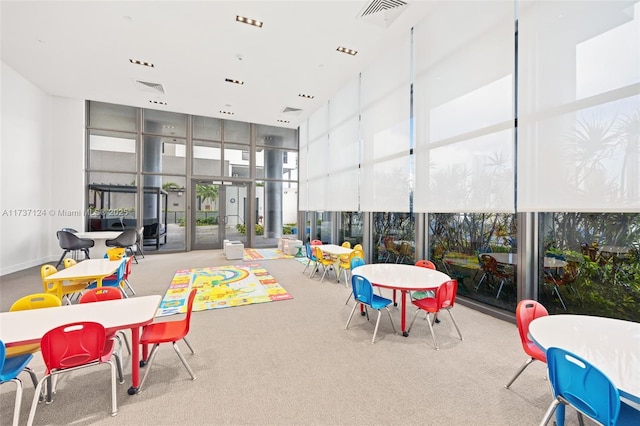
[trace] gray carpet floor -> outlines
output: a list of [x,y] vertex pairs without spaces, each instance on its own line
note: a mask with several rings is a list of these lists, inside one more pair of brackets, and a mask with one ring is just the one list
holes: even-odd
[[[294,298],[290,300],[198,312],[193,313],[189,340],[197,353],[192,356],[184,344],[179,343],[198,378],[193,382],[169,344],[161,346],[143,391],[134,397],[126,394],[130,383],[130,359],[125,357],[125,384],[118,386],[118,415],[110,418],[110,377],[108,367],[86,369],[61,376],[53,404],[38,406],[34,424],[46,425],[337,425],[537,425],[552,398],[543,363],[534,362],[508,390],[503,387],[525,359],[515,325],[459,305],[452,309],[465,340],[460,341],[448,314],[441,313],[442,322],[434,326],[441,350],[434,349],[427,323],[420,316],[408,337],[393,333],[388,317],[383,313],[376,343],[371,345],[375,314],[370,322],[356,314],[349,329],[343,329],[354,302],[344,305],[350,290],[330,276],[321,283],[318,276],[312,279],[302,272],[305,266],[294,259],[262,261],[266,269]],[[164,294],[177,269],[239,264],[243,261],[227,261],[220,250],[150,255],[134,264],[130,280],[138,295]],[[0,309],[5,312],[18,297],[43,290],[38,267],[0,277]],[[0,425],[10,424],[13,410],[14,385],[4,383],[0,389]],[[25,425],[34,390],[27,375],[23,375],[24,390],[21,423]],[[30,364],[40,377],[45,370],[39,352]],[[575,412],[567,409],[567,424],[577,424]],[[392,308],[394,322],[399,330],[400,309]],[[161,320],[173,320],[181,317],[172,315]]]

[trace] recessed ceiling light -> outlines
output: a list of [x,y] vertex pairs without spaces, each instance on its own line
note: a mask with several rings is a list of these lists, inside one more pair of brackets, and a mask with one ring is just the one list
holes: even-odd
[[358,53],[357,51],[340,46],[337,49],[337,51],[348,54],[354,56]]
[[315,97],[313,95],[303,94],[299,94],[298,96],[303,98],[312,99]]
[[236,21],[261,28],[263,26],[263,22],[253,19],[237,15],[236,17]]
[[150,103],[162,105],[167,105],[167,103],[163,101],[153,100],[149,100]]
[[277,122],[284,123],[290,123],[290,121],[286,120],[284,120],[278,119]]
[[221,110],[219,112],[223,114],[230,115],[234,115],[234,112],[227,111]]
[[130,59],[130,63],[145,66],[149,67],[153,67],[156,66],[152,63],[138,60]]
[[225,81],[231,83],[242,85],[244,84],[244,81],[232,79],[226,78]]

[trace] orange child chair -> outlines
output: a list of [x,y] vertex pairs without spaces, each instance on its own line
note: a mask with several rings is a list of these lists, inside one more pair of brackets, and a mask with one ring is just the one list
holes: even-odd
[[539,317],[547,316],[548,312],[544,306],[537,301],[525,299],[519,302],[516,309],[516,320],[522,346],[524,351],[529,357],[521,366],[509,382],[504,386],[508,389],[519,376],[533,361],[537,360],[546,363],[546,353],[541,349],[529,338],[528,333],[529,326],[532,321]]
[[[117,300],[123,298],[121,291],[115,287],[101,287],[87,290],[83,293],[79,299],[79,304],[88,303],[92,303],[110,300]],[[122,359],[123,361],[122,351],[123,341],[127,348],[129,354],[131,354],[131,349],[126,335],[123,329],[116,332],[108,332],[105,338],[113,340],[118,343],[118,348],[115,354],[116,366],[118,370],[118,374],[120,383],[124,383],[123,374]]]
[[167,343],[171,342],[176,353],[191,376],[192,380],[196,380],[196,376],[176,343],[181,340],[183,340],[193,355],[195,351],[186,339],[190,326],[190,322],[194,300],[198,289],[192,289],[189,295],[188,299],[186,315],[182,320],[174,321],[156,322],[144,327],[140,340],[140,344],[144,347],[147,345],[153,345],[152,349],[147,359],[142,361],[140,365],[146,365],[146,370],[138,388],[139,394],[150,370],[158,348],[161,343]]
[[[66,372],[74,371],[81,368],[109,363],[111,370],[111,390],[112,394],[111,403],[111,415],[115,416],[117,412],[116,383],[116,367],[111,360],[113,341],[106,339],[105,329],[101,324],[94,322],[77,322],[56,327],[45,333],[41,340],[41,352],[46,369],[44,377],[38,383],[31,407],[27,424],[32,426],[38,404],[38,400],[43,383],[50,378]],[[54,392],[48,392],[49,398]]]
[[[427,317],[430,313],[434,314],[434,323],[435,321],[435,315],[442,310],[446,310],[449,314],[456,329],[460,339],[463,340],[463,338],[459,328],[451,311],[454,306],[457,292],[457,280],[449,280],[438,287],[435,294],[435,297],[428,297],[416,300],[412,300],[412,302],[417,308],[413,318],[409,327],[409,331],[410,331],[419,311],[423,310],[427,313]],[[434,345],[436,350],[440,350],[434,332],[432,322],[427,320],[433,340]]]

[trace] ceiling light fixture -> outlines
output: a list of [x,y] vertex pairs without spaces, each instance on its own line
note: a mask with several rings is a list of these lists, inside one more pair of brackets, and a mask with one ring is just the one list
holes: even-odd
[[312,99],[314,98],[314,95],[303,94],[299,94],[298,96],[303,98]]
[[153,100],[149,100],[150,103],[162,105],[167,105],[167,103],[163,101]]
[[290,121],[286,120],[278,119],[277,122],[284,123],[290,123]]
[[263,22],[253,19],[237,15],[236,17],[236,21],[250,25],[260,28],[263,26]]
[[357,51],[340,46],[336,49],[336,50],[340,52],[348,54],[354,56],[358,53]]
[[152,63],[138,60],[130,59],[130,63],[134,64],[139,65],[150,67],[154,67],[156,66]]
[[244,81],[232,79],[226,78],[225,81],[231,83],[242,85],[244,84]]
[[234,112],[227,111],[221,110],[219,112],[223,114],[230,115],[234,115]]

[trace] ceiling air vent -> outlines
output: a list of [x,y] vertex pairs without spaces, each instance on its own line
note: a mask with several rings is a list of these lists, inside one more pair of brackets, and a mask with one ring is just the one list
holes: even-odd
[[359,16],[363,20],[386,28],[406,9],[407,3],[401,0],[374,0],[365,6]]
[[287,107],[285,107],[282,111],[282,113],[293,115],[298,115],[303,110],[299,108]]
[[135,81],[137,87],[141,90],[147,92],[164,94],[165,90],[162,84],[158,83],[149,82],[138,80]]

